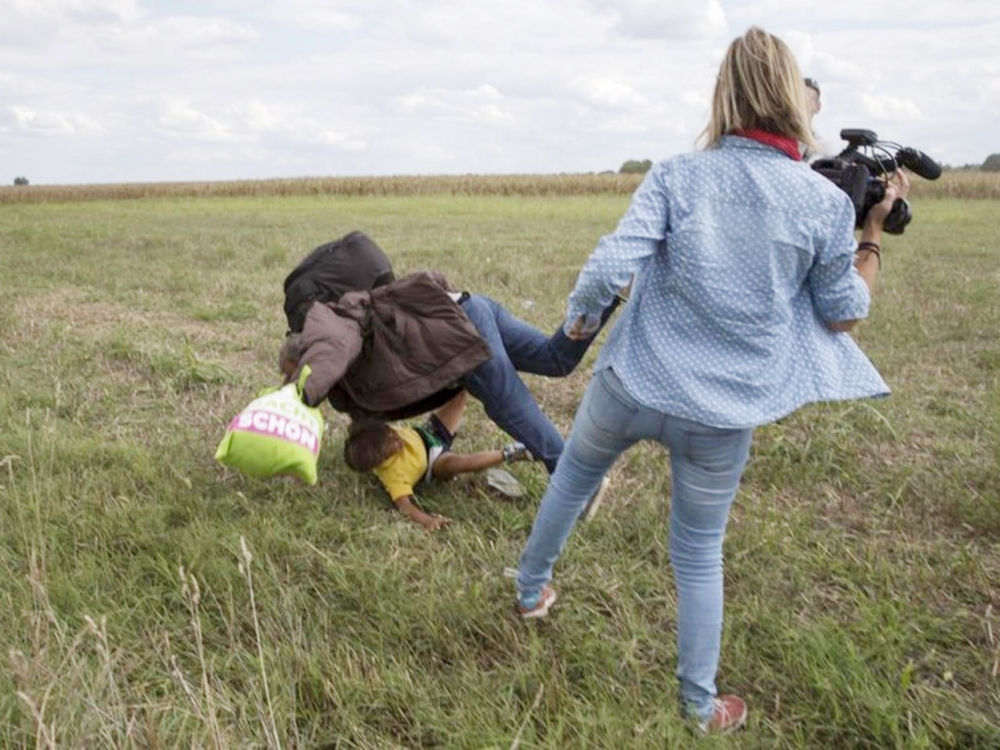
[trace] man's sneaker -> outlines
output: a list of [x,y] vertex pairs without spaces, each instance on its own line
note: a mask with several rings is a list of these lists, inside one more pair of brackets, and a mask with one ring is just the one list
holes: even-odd
[[721,695],[714,700],[714,712],[710,718],[699,723],[700,729],[707,734],[726,734],[742,727],[746,720],[748,712],[746,702],[734,695]]
[[502,449],[503,459],[505,463],[509,463],[521,461],[533,461],[534,457],[526,447],[525,445],[519,442],[506,445]]
[[521,617],[526,619],[546,617],[548,611],[555,602],[557,598],[556,592],[549,585],[544,585],[536,595],[529,597],[519,597],[517,609]]
[[600,485],[592,496],[585,507],[582,514],[585,522],[590,522],[597,512],[606,495],[610,482],[610,478],[605,475],[602,479]]
[[504,469],[497,467],[491,467],[486,470],[485,474],[487,487],[505,497],[512,498],[522,498],[525,494],[525,490],[523,486],[514,476]]

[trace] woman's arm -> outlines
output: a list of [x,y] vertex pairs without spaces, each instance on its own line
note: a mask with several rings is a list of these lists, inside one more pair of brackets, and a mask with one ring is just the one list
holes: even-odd
[[874,291],[875,279],[880,268],[880,253],[884,222],[891,211],[893,204],[897,198],[905,198],[910,188],[909,178],[904,171],[898,170],[893,176],[896,182],[890,181],[887,186],[885,198],[869,210],[859,241],[859,248],[857,253],[855,266],[868,285],[870,291]]
[[[889,214],[896,199],[905,198],[911,185],[905,171],[897,170],[886,186],[886,194],[882,201],[869,209],[860,236],[854,262],[854,266],[867,286],[870,294],[874,292],[876,279],[881,266],[880,254],[884,223]],[[831,330],[837,332],[847,332],[853,329],[859,320],[854,319],[842,321],[828,321],[825,325]]]
[[670,162],[664,162],[652,168],[636,191],[626,212],[613,233],[602,238],[581,269],[567,305],[567,323],[563,330],[570,339],[577,340],[590,337],[600,326],[601,314],[621,291],[631,284],[633,277],[647,259],[659,250],[665,238],[669,222],[668,185]]

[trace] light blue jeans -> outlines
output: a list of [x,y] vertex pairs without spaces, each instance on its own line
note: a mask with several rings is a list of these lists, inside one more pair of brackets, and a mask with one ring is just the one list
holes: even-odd
[[715,680],[719,660],[723,609],[722,547],[728,515],[748,457],[752,429],[718,429],[650,409],[631,397],[611,368],[595,374],[578,409],[568,441],[543,498],[528,540],[520,558],[516,584],[523,603],[537,597],[542,586],[551,580],[553,567],[584,507],[617,457],[639,440],[656,440],[669,450],[671,473],[670,552],[677,595],[677,673],[684,710],[703,720],[711,716],[716,692]]

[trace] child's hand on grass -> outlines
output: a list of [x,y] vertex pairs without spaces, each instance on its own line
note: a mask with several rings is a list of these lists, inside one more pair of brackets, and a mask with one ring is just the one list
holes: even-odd
[[409,517],[414,521],[420,524],[427,531],[432,532],[437,530],[446,525],[452,523],[452,519],[436,514],[429,514],[420,512],[419,517],[415,515]]
[[416,505],[412,496],[406,496],[395,501],[395,505],[400,512],[412,521],[420,525],[428,531],[435,531],[452,522],[450,518],[436,514],[427,513],[421,509]]

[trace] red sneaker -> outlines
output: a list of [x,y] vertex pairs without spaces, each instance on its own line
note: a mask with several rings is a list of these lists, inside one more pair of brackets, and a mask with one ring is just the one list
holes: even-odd
[[702,731],[708,734],[727,734],[743,726],[747,718],[748,710],[746,703],[736,695],[723,695],[717,697],[714,702],[714,712],[709,719],[701,721],[699,725]]
[[518,611],[521,617],[527,619],[544,617],[557,598],[556,592],[550,586],[546,585],[542,587],[538,600],[530,606],[526,607],[519,600],[518,607]]

